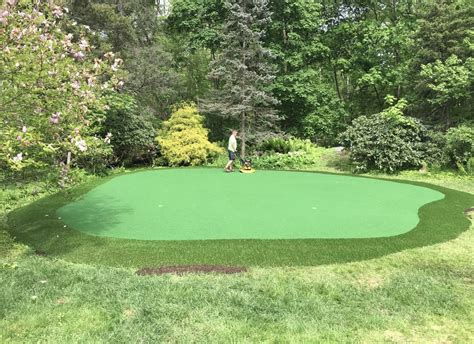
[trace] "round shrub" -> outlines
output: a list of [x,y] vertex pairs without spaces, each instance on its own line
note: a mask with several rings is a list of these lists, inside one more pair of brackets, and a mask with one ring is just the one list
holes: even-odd
[[474,127],[465,125],[463,125],[458,127],[449,129],[446,135],[446,150],[451,162],[452,163],[457,166],[461,169],[465,169],[468,165],[469,160],[474,156]]
[[170,166],[191,166],[203,164],[216,156],[224,150],[208,140],[208,130],[203,127],[203,116],[199,115],[194,105],[184,105],[173,112],[169,120],[164,122],[164,128],[161,134],[157,139],[160,146],[162,157],[165,163]]
[[397,118],[377,114],[369,116],[362,116],[354,120],[351,127],[342,134],[342,142],[345,147],[350,149],[351,155],[351,159],[357,171],[361,172],[371,170],[377,170],[388,173],[393,173],[400,170],[421,166],[423,161],[423,152],[422,141],[424,129],[422,125],[418,120],[409,117],[405,117],[401,120]]

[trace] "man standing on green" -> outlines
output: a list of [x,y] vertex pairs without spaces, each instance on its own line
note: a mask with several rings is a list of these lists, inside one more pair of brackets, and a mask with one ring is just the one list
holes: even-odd
[[237,148],[237,142],[236,138],[238,133],[235,129],[231,131],[233,132],[229,138],[228,145],[228,152],[229,160],[225,167],[224,171],[227,172],[232,172],[233,170],[233,164],[235,160]]

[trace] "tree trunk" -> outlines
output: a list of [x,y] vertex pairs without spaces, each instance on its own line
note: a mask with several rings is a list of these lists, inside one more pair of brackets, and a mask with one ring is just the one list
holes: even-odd
[[341,101],[342,99],[342,97],[340,91],[338,79],[336,67],[334,65],[333,67],[333,71],[335,82],[336,87],[338,96]]
[[377,100],[379,104],[380,110],[381,112],[383,109],[383,102],[381,98],[380,99],[380,95],[375,84],[373,84],[373,87],[376,94]]
[[[285,21],[283,24],[283,28],[282,32],[284,45],[285,47],[285,52],[286,54],[286,50],[288,43],[288,36],[286,28],[287,25]],[[286,75],[288,72],[288,65],[286,59],[284,59],[284,74]]]
[[245,159],[246,143],[246,113],[243,113],[241,119],[240,131],[241,143],[241,155],[242,159]]
[[448,104],[445,104],[444,107],[444,111],[446,122],[446,127],[449,128],[450,128],[451,124],[451,122],[448,109]]

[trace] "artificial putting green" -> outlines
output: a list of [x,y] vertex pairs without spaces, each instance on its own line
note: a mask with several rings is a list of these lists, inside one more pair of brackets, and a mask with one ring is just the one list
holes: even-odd
[[[15,239],[49,256],[82,263],[128,267],[199,264],[262,266],[304,266],[354,261],[374,258],[407,249],[430,245],[453,239],[471,226],[463,211],[474,206],[474,195],[421,182],[389,181],[381,179],[328,173],[261,171],[251,175],[225,174],[219,169],[185,169],[153,169],[103,178],[44,198],[10,213],[7,220],[7,229]],[[142,240],[111,237],[123,234],[122,221],[133,221],[143,224],[129,229],[128,237],[143,235],[153,227],[161,240]],[[180,228],[173,234],[157,214],[189,226],[187,230]],[[173,201],[170,197],[159,199],[165,189],[179,191]],[[322,226],[323,218],[328,224],[331,217],[332,222],[346,225],[329,227]],[[146,213],[143,205],[152,199],[156,200]],[[87,205],[79,216],[71,209]],[[140,190],[132,180],[142,180],[144,185]],[[188,236],[186,240],[171,239],[178,234]],[[198,228],[194,238],[190,236],[189,228]],[[287,190],[292,188],[298,191],[290,198]],[[224,232],[229,238],[216,239]],[[196,226],[207,222],[213,226]],[[118,188],[113,185],[118,182],[123,185]],[[102,196],[94,196],[99,190]],[[306,222],[307,226],[295,226]],[[214,189],[213,197],[209,192]]]
[[304,239],[327,238],[372,238],[399,235],[415,228],[419,220],[418,209],[426,203],[442,199],[444,194],[428,188],[373,179],[323,174],[296,173],[280,171],[262,171],[249,175],[237,173],[227,174],[215,169],[171,169],[159,171],[148,171],[119,176],[91,190],[79,199],[60,208],[57,213],[65,224],[84,233],[98,236],[145,240],[204,240],[227,239]]

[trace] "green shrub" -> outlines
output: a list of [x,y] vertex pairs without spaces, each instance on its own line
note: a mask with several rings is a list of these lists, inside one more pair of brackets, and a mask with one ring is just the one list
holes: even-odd
[[466,169],[469,173],[470,174],[474,175],[474,157],[472,157],[468,160],[467,164],[467,168]]
[[252,161],[254,167],[264,169],[302,169],[310,167],[316,165],[321,157],[321,154],[312,154],[301,151],[294,152],[288,152],[287,154],[277,153],[269,154],[254,158]]
[[273,137],[269,139],[268,139],[262,143],[261,143],[260,147],[259,147],[261,151],[266,152],[271,152],[287,154],[290,150],[290,146],[288,142],[288,141],[281,137]]
[[312,153],[316,147],[310,140],[305,140],[297,138],[291,138],[273,137],[263,142],[260,146],[259,149],[265,153],[279,153],[286,154],[290,152],[296,152],[300,151],[308,153]]
[[80,155],[78,155],[74,163],[74,167],[82,168],[89,172],[94,173],[105,173],[105,171],[109,166],[111,159],[113,155],[113,150],[111,145],[104,145],[102,139],[97,137],[88,137],[85,141],[87,145],[88,149]]
[[469,162],[474,155],[474,127],[463,125],[458,127],[449,129],[446,135],[446,151],[451,163],[461,168],[467,168],[470,163]]
[[434,167],[441,167],[447,165],[449,159],[448,158],[446,152],[446,137],[444,133],[440,131],[430,130],[425,133],[422,145],[422,149],[423,161],[428,165]]
[[334,101],[329,104],[320,104],[315,110],[304,117],[299,123],[298,132],[302,137],[309,139],[313,142],[326,147],[337,145],[337,138],[339,134],[345,130],[346,126],[345,119],[348,116],[340,102]]
[[388,99],[391,106],[380,113],[369,116],[362,116],[354,120],[351,127],[341,135],[343,145],[351,150],[351,159],[357,171],[377,170],[389,173],[393,173],[400,170],[421,166],[423,161],[423,153],[422,140],[424,136],[424,128],[420,122],[414,118],[403,116],[402,110],[406,107],[406,103],[403,99],[393,106],[393,99]]
[[105,115],[106,119],[104,125],[105,131],[104,135],[111,133],[110,141],[113,147],[116,163],[126,165],[130,165],[135,162],[147,161],[151,162],[156,151],[155,142],[155,130],[148,116],[141,114],[135,99],[131,96],[126,94],[109,94],[106,99],[109,108]]
[[224,150],[208,140],[208,130],[203,127],[203,117],[199,115],[194,105],[184,105],[173,112],[169,120],[164,122],[164,128],[161,134],[157,139],[159,144],[163,162],[170,166],[192,166],[206,163],[210,159],[215,158]]

